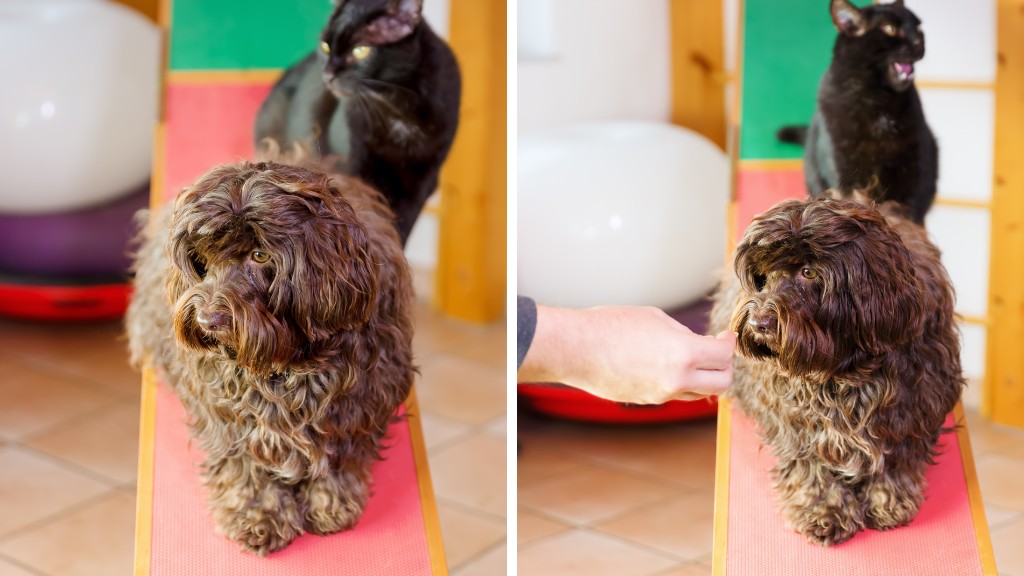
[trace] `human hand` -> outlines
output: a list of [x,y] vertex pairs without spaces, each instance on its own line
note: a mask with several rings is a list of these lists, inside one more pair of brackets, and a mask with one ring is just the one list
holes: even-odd
[[569,309],[537,305],[537,328],[532,344],[518,372],[518,381],[560,382],[609,400],[641,404],[660,404],[673,399],[695,399],[724,392],[732,381],[732,362],[736,336],[733,332],[724,332],[714,337],[695,334],[659,309],[652,307],[608,306],[585,309]]

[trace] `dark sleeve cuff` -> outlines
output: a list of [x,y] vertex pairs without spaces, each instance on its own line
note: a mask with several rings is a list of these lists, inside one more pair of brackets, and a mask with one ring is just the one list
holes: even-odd
[[536,304],[531,298],[523,296],[517,296],[517,369],[522,363],[532,342],[535,333],[537,317]]

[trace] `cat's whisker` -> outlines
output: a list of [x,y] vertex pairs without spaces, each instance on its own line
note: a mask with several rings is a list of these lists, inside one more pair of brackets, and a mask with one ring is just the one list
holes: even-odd
[[377,79],[369,78],[363,78],[359,80],[360,83],[372,88],[376,88],[379,87],[406,93],[413,96],[418,96],[418,93],[412,89],[395,83]]

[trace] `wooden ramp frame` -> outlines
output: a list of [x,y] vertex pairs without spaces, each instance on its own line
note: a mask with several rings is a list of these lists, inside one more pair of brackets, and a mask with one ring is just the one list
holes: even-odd
[[775,503],[769,471],[775,461],[769,449],[761,444],[755,424],[729,400],[720,402],[716,467],[713,575],[788,576],[797,574],[804,576],[916,576],[925,574],[997,576],[996,568],[962,408],[959,403],[946,424],[960,424],[956,431],[944,434],[940,440],[941,453],[927,474],[928,492],[919,514],[910,525],[885,532],[866,529],[845,543],[827,548],[808,542],[805,537],[786,527]]
[[447,575],[447,571],[437,514],[414,393],[403,408],[404,418],[390,426],[383,460],[375,464],[373,494],[362,519],[353,529],[325,537],[302,535],[287,548],[262,558],[242,551],[239,545],[215,533],[200,484],[198,466],[204,456],[190,439],[183,407],[169,387],[147,371],[144,377],[139,468],[135,576],[194,576],[201,573],[222,576],[304,576],[315,574],[366,576],[394,576]]

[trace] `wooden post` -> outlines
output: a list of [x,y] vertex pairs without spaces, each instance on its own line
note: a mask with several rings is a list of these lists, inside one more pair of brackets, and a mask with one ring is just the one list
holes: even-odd
[[705,136],[725,151],[727,138],[725,90],[726,78],[724,62],[723,9],[721,1],[697,0],[670,0],[672,84],[673,92],[671,122],[689,128]]
[[1024,0],[997,0],[997,42],[998,60],[995,91],[995,114],[994,181],[992,203],[989,314],[991,321],[987,346],[987,365],[982,407],[983,414],[1000,424],[1024,427],[1024,354],[1020,351],[1024,340],[1024,268],[1020,265],[1024,254],[1024,166],[1020,163],[1024,155],[1024,133],[1020,130],[1024,123],[1024,43],[1020,43],[1020,35],[1024,28]]
[[506,0],[452,0],[449,41],[459,61],[463,82],[460,124],[453,147],[442,173],[438,264],[435,279],[434,306],[446,315],[475,322],[488,322],[502,317],[505,313],[506,269],[506,68]]
[[118,3],[131,7],[155,22],[159,22],[160,0],[114,0]]

